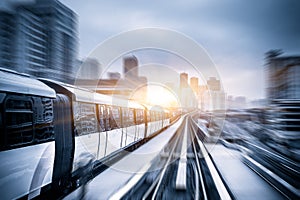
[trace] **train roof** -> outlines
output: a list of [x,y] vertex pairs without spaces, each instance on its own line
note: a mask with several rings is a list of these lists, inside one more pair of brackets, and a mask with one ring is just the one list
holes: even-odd
[[28,75],[16,72],[16,71],[0,68],[0,91],[7,92],[22,94],[40,96],[53,98],[57,97],[55,91],[40,81],[31,77]]
[[138,103],[133,101],[115,97],[110,96],[97,93],[87,89],[64,83],[56,81],[45,79],[39,79],[42,81],[50,87],[51,87],[57,92],[61,93],[66,94],[72,97],[73,100],[81,102],[92,103],[102,104],[114,106],[126,107],[140,109],[145,109],[143,108],[145,107]]

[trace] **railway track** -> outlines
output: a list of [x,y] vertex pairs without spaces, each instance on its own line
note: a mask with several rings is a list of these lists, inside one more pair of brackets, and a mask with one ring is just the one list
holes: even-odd
[[[267,182],[276,190],[282,194],[285,198],[292,199],[300,199],[300,171],[299,162],[288,157],[281,153],[277,151],[268,144],[264,143],[257,139],[248,139],[242,140],[240,139],[230,143],[223,140],[222,142],[225,146],[242,152],[242,160],[244,164],[245,164],[257,174]],[[229,130],[226,134],[232,135],[234,133]]]
[[161,152],[159,158],[155,159],[152,164],[149,171],[141,178],[139,182],[132,187],[121,199],[205,199],[232,199],[233,197],[220,176],[214,164],[205,147],[199,138],[196,127],[193,123],[192,117],[188,115],[170,141]]
[[268,148],[262,144],[256,144],[249,142],[245,142],[245,146],[247,149],[247,155],[244,156],[243,161],[247,165],[267,181],[274,187],[288,198],[293,199],[298,199],[300,196],[300,186],[299,188],[300,181],[300,177],[299,166],[296,162],[277,153],[272,150],[273,149]]

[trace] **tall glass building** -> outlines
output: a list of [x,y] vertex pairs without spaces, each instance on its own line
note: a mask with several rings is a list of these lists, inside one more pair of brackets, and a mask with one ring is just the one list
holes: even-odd
[[278,148],[279,144],[278,143],[277,148],[281,151],[288,148],[290,150],[288,151],[294,158],[297,157],[300,161],[299,151],[300,153],[300,78],[300,56],[272,56],[267,58],[267,63],[266,67],[267,71],[267,82],[268,86],[267,91],[267,96],[269,104],[271,108],[272,113],[269,119],[272,121],[272,125],[275,129],[273,138],[278,141],[282,144],[282,148]]
[[273,57],[269,58],[267,65],[268,82],[268,86],[267,93],[269,101],[271,102],[275,100],[286,99],[300,99],[300,57],[295,56],[291,56],[287,57],[277,56],[279,57]]
[[38,77],[44,77],[66,82],[72,82],[74,75],[74,68],[77,56],[78,46],[77,21],[77,17],[75,13],[57,0],[41,0],[37,1],[31,1],[28,3],[14,3],[10,1],[6,1],[5,6],[0,7],[0,67],[11,69],[21,72],[31,74]]

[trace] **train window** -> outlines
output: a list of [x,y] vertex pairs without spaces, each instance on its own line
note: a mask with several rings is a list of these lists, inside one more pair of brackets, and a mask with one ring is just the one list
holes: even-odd
[[112,107],[112,115],[114,119],[119,120],[120,118],[119,108],[117,107]]
[[35,134],[35,142],[43,142],[51,140],[54,140],[54,131],[53,120],[54,116],[53,111],[53,104],[51,99],[49,98],[32,97],[33,103],[34,104],[33,108],[34,112]]
[[156,121],[155,112],[156,111],[150,111],[150,116],[151,122],[152,122]]
[[6,134],[4,139],[7,146],[10,147],[27,144],[32,142],[34,138],[33,125],[33,118],[32,101],[28,98],[11,97],[6,100],[5,107],[5,114],[4,118],[5,122],[4,123],[6,126]]
[[144,110],[140,109],[136,109],[135,113],[136,111],[136,123],[137,125],[143,123],[144,121]]
[[108,131],[114,129],[115,126],[116,128],[116,123],[113,119],[113,116],[111,115],[115,115],[116,118],[118,115],[118,111],[117,107],[106,106],[104,105],[99,105],[99,118],[101,131]]
[[139,124],[144,123],[144,110],[137,110],[137,123]]
[[151,117],[151,111],[148,111],[147,114],[147,119],[150,123],[152,119],[151,120],[152,115]]
[[73,102],[74,121],[76,130],[78,136],[98,132],[98,124],[96,116],[96,105],[94,104],[85,103],[77,102]]
[[132,109],[126,108],[122,108],[122,113],[123,127],[125,127],[130,126],[134,124],[134,110]]
[[106,115],[107,113],[106,117],[106,121],[104,122],[106,122],[106,126],[104,127],[106,127],[106,131],[108,131],[112,129],[111,127],[112,127],[110,120],[111,122],[111,115],[112,111],[111,113],[111,107],[110,106],[106,106]]
[[166,118],[164,119],[169,119],[171,117],[171,113],[170,112],[166,112],[164,116]]
[[120,112],[118,107],[112,106],[110,106],[109,109],[109,119],[108,123],[109,121],[108,126],[111,128],[108,130],[112,130],[115,129],[119,127],[119,112]]
[[162,112],[157,112],[158,117],[157,118],[158,120],[162,120]]
[[140,114],[140,110],[136,109],[135,112],[135,119],[134,120],[136,125],[140,124],[141,122],[140,123],[141,118]]
[[134,109],[129,109],[128,112],[129,110],[128,115],[128,125],[132,126],[133,124],[134,126]]
[[53,114],[53,110],[52,99],[48,98],[44,98],[33,96],[26,96],[8,95],[4,101],[2,100],[2,109],[1,114],[2,113],[1,119],[2,123],[1,130],[4,134],[1,135],[1,148],[6,149],[17,148],[21,146],[45,142],[47,141],[54,140]]

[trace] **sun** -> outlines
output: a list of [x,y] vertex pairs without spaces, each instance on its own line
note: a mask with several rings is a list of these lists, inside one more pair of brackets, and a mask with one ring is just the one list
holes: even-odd
[[147,88],[147,104],[154,105],[156,105],[167,108],[170,107],[178,107],[178,100],[177,95],[165,87],[161,85],[148,85]]

